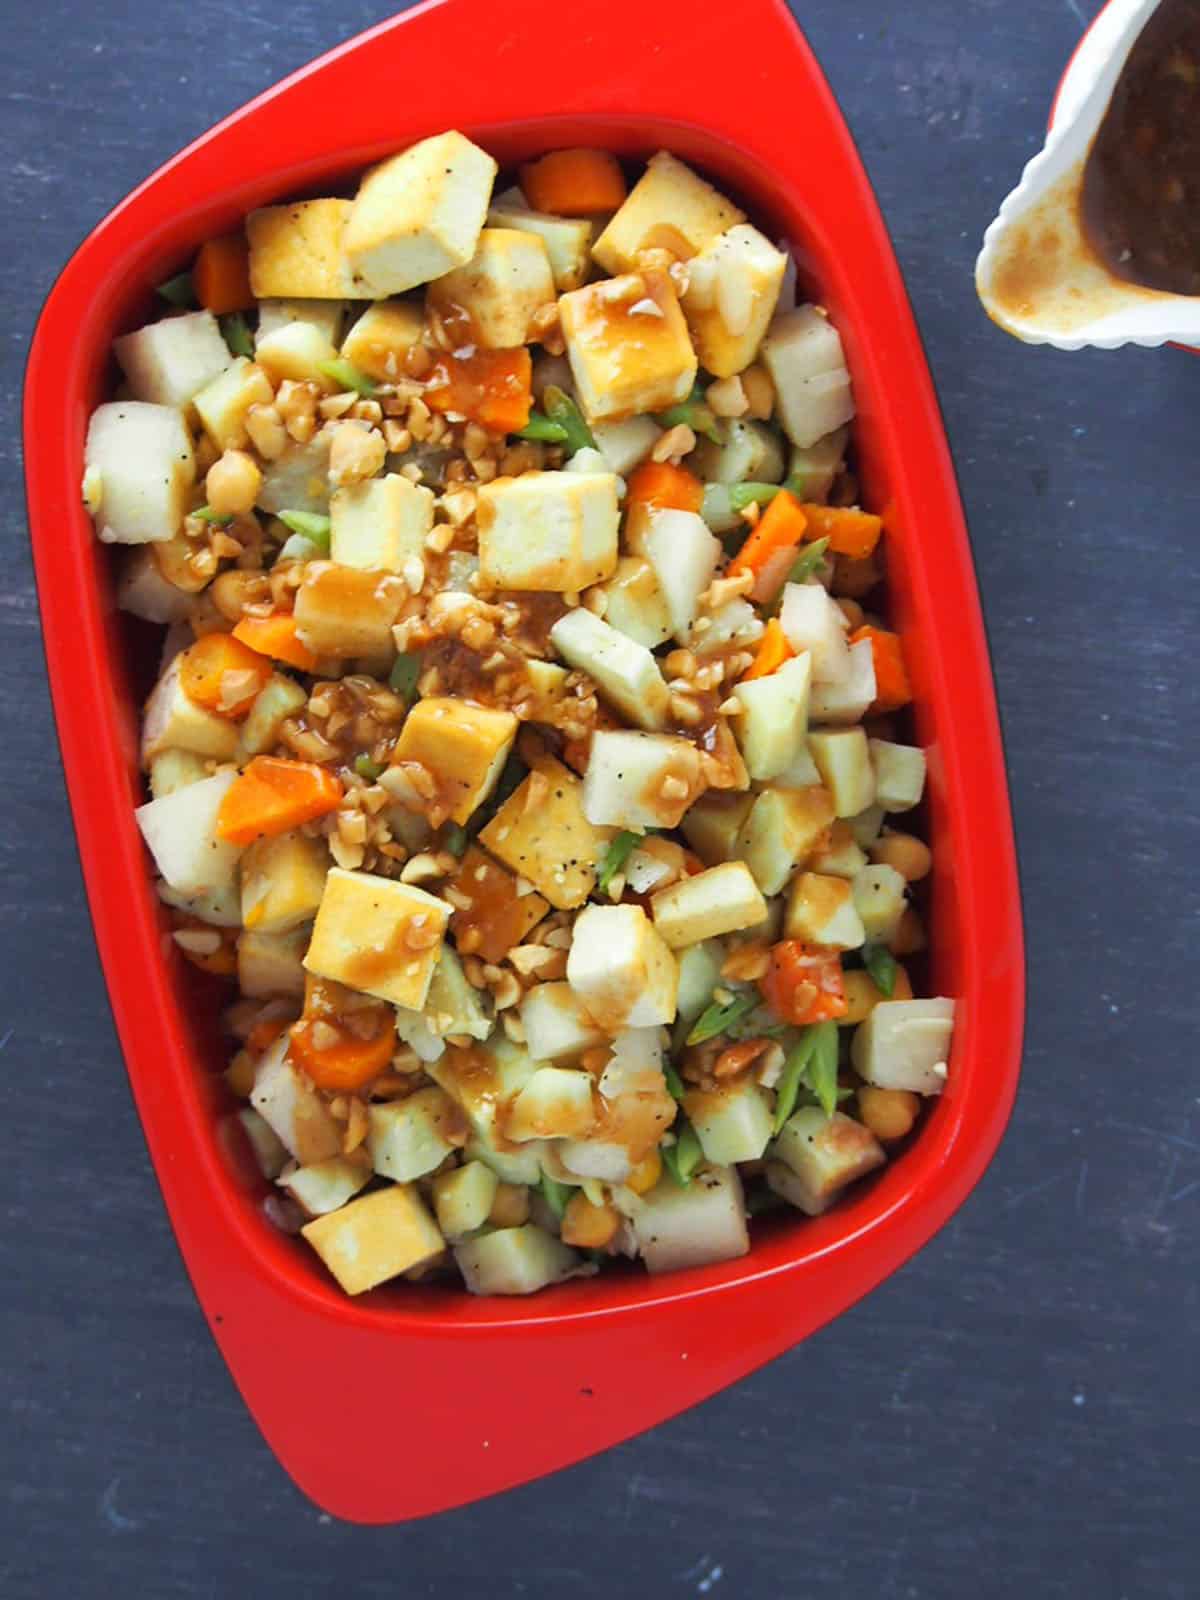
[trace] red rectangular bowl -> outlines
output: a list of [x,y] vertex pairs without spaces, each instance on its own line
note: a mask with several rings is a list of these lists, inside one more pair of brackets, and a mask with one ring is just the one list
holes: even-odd
[[[771,0],[705,8],[689,0],[575,0],[549,24],[541,0],[437,0],[364,34],[268,92],[169,162],[96,227],[66,267],[48,300],[31,349],[25,395],[28,501],[51,684],[91,911],[131,1082],[160,1185],[198,1298],[244,1398],[286,1469],[318,1504],[364,1523],[417,1516],[492,1493],[590,1454],[695,1403],[795,1343],[866,1293],[930,1238],[973,1188],[999,1141],[1016,1087],[1023,1011],[1022,932],[1005,772],[983,626],[954,475],[926,365],[890,244],[855,150],[819,68],[784,6]],[[808,290],[828,307],[843,335],[858,402],[857,434],[864,502],[885,512],[891,612],[903,633],[914,684],[916,734],[929,756],[928,822],[936,859],[930,902],[932,991],[958,997],[958,1020],[947,1088],[909,1150],[827,1216],[759,1224],[751,1254],[737,1261],[654,1279],[632,1269],[513,1301],[403,1284],[348,1301],[304,1248],[268,1225],[217,1068],[224,1064],[213,996],[197,989],[166,932],[132,814],[142,796],[136,729],[153,647],[115,612],[109,560],[79,502],[87,415],[106,392],[111,339],[151,311],[150,286],[176,270],[203,237],[233,227],[255,205],[340,184],[368,162],[448,125],[457,126],[509,163],[545,148],[587,142],[641,157],[662,146],[706,170],[796,251]]]

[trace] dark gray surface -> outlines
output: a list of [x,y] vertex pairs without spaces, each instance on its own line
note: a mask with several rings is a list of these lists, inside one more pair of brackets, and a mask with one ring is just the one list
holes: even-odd
[[1066,356],[1020,348],[987,325],[972,295],[971,266],[981,232],[1036,143],[1056,78],[1094,5],[918,0],[906,7],[813,0],[796,7],[844,105],[891,225],[943,401],[973,534],[1007,734],[1030,934],[1030,1020],[1023,1087],[1012,1129],[991,1172],[957,1218],[916,1261],[829,1330],[695,1412],[556,1478],[421,1525],[364,1532],[323,1518],[284,1480],[239,1402],[193,1303],[144,1155],[94,956],[52,736],[20,501],[16,392],[30,324],[55,271],[90,224],[168,154],[258,89],[387,12],[362,0],[134,5],[128,0],[9,2],[0,79],[0,143],[10,163],[0,285],[6,316],[0,467],[8,512],[0,642],[7,817],[0,838],[0,1056],[6,1123],[0,1242],[0,1593],[10,1600],[56,1595],[227,1596],[522,1595],[682,1594],[887,1600],[1089,1595],[1096,1600],[1188,1600],[1200,1591],[1195,1363],[1200,1165],[1194,960],[1200,849],[1195,792],[1200,362],[1170,351]]

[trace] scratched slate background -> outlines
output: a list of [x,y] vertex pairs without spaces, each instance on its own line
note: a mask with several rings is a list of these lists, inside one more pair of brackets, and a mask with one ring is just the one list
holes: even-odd
[[0,1175],[0,1594],[11,1600],[62,1594],[212,1597],[439,1595],[460,1586],[516,1596],[639,1594],[933,1600],[1014,1596],[1189,1600],[1200,1591],[1195,1354],[1200,1236],[1200,1117],[1197,1113],[1195,947],[1200,884],[1194,655],[1200,485],[1196,472],[1200,363],[1170,351],[1066,356],[1020,348],[990,328],[974,301],[970,269],[983,228],[1036,143],[1058,73],[1096,4],[993,0],[912,0],[894,24],[883,1],[802,0],[795,6],[848,114],[893,231],[942,397],[971,524],[1005,720],[1030,932],[1030,1022],[1023,1088],[1010,1134],[990,1174],[948,1230],[888,1284],[818,1337],[700,1409],[560,1477],[421,1525],[365,1531],[333,1523],[300,1498],[274,1464],[237,1398],[193,1303],[143,1154],[94,956],[51,730],[21,505],[17,394],[26,338],[52,276],[89,225],[161,160],[243,99],[388,11],[372,3],[91,0],[8,1],[0,79],[0,145],[7,157],[0,449],[6,580],[0,591],[0,708],[7,779],[0,843],[0,1065],[6,1129]]

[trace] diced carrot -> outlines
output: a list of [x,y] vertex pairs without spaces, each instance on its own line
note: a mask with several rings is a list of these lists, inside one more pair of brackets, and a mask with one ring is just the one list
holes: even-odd
[[250,284],[248,247],[244,234],[239,232],[209,239],[201,246],[192,269],[193,286],[200,305],[217,315],[254,308],[255,300]]
[[[330,1092],[351,1092],[362,1087],[387,1069],[398,1045],[393,1014],[386,1007],[355,1013],[356,1023],[361,1018],[375,1027],[368,1037],[361,1037],[343,1023],[332,1023],[319,1019],[299,1021],[290,1028],[289,1058],[305,1072],[317,1087]],[[330,1042],[329,1029],[336,1037]]]
[[424,398],[431,408],[440,412],[456,412],[494,433],[505,434],[519,431],[528,424],[532,403],[532,364],[528,347],[498,350],[466,346],[461,350],[445,354],[438,360],[428,378]]
[[634,470],[628,479],[625,505],[627,510],[636,505],[647,505],[662,509],[675,509],[698,512],[703,502],[704,490],[702,481],[684,467],[665,462],[645,461]]
[[314,672],[319,659],[298,639],[296,622],[292,613],[278,612],[266,617],[243,617],[233,629],[232,637],[263,656],[282,661],[306,672]]
[[247,845],[260,838],[277,836],[337,809],[344,793],[338,778],[319,765],[270,756],[254,757],[226,793],[218,813],[217,830],[219,837],[235,844]]
[[848,1008],[840,956],[830,949],[808,945],[796,940],[786,940],[772,947],[769,969],[759,983],[765,1001],[781,1020],[800,1026],[844,1016]]
[[897,710],[911,702],[912,695],[900,637],[895,633],[865,623],[849,636],[851,645],[867,638],[871,644],[877,691],[875,700],[870,708],[871,713],[885,713]]
[[808,521],[807,537],[811,540],[828,538],[830,551],[861,560],[872,554],[879,540],[883,526],[881,517],[857,509],[805,503],[802,508]]
[[627,187],[618,161],[607,151],[583,147],[550,152],[520,168],[520,187],[532,209],[567,217],[580,217],[616,210],[626,199]]
[[795,654],[783,631],[779,619],[771,618],[767,623],[752,665],[741,677],[743,682],[770,675]]
[[256,1023],[247,1036],[245,1042],[247,1050],[254,1054],[260,1054],[269,1048],[291,1025],[291,1021],[285,1017],[268,1017]]
[[[806,511],[789,491],[781,489],[770,501],[758,522],[729,566],[727,575],[733,577],[749,571],[757,579],[778,571],[778,582],[774,587],[781,587],[787,571],[776,558],[795,550],[803,540],[808,524]],[[770,598],[764,594],[760,598]]]
[[182,653],[180,671],[181,686],[190,699],[216,713],[237,720],[247,715],[254,699],[270,678],[272,669],[266,657],[228,633],[215,632],[204,635]]

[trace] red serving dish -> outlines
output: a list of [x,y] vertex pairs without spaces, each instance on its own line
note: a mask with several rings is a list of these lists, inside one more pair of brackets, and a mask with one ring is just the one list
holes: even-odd
[[[983,626],[953,469],[919,340],[885,228],[833,96],[787,9],[775,0],[700,8],[691,0],[575,0],[549,23],[540,0],[434,0],[341,47],[256,100],[165,165],[91,232],[55,284],[33,340],[25,394],[28,499],[51,685],[92,916],[139,1114],[182,1254],[215,1337],[263,1434],[302,1489],[330,1512],[365,1523],[415,1517],[495,1492],[584,1457],[698,1402],[810,1334],[893,1272],[945,1222],[978,1180],[1001,1137],[1017,1082],[1023,1011],[1022,930],[1004,764]],[[832,1212],[818,1220],[764,1219],[748,1258],[655,1280],[631,1269],[513,1301],[403,1284],[348,1301],[303,1246],[270,1227],[228,1115],[214,1009],[168,939],[132,814],[143,793],[137,763],[137,709],[153,672],[154,644],[115,611],[108,553],[96,542],[79,493],[85,421],[110,381],[109,341],[152,312],[150,286],[175,271],[203,237],[235,226],[250,207],[334,184],[383,154],[449,125],[458,126],[509,163],[551,146],[596,142],[633,156],[664,146],[707,170],[796,248],[809,284],[838,321],[854,377],[864,501],[886,510],[892,612],[904,634],[916,694],[916,733],[929,752],[928,818],[937,864],[931,887],[932,987],[960,1002],[948,1085],[910,1149]]]

